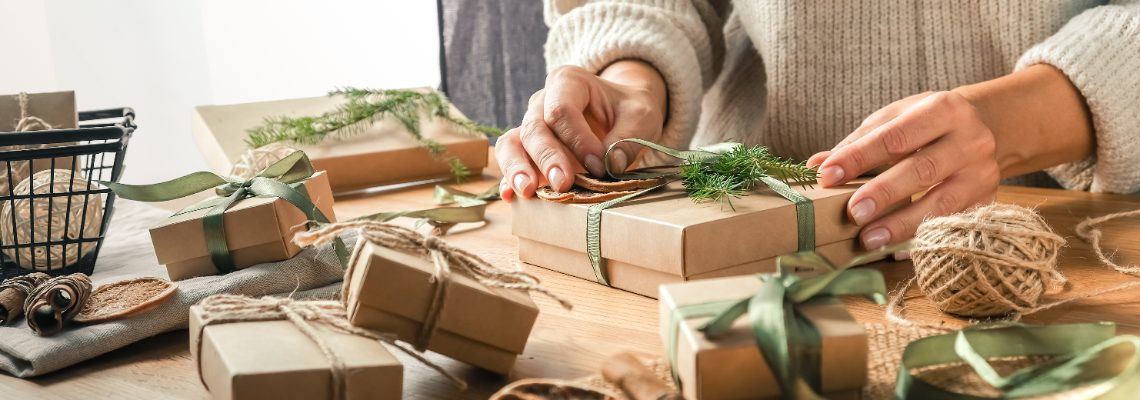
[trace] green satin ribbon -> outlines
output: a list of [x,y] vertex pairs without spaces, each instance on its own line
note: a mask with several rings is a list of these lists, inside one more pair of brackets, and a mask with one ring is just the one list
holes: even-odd
[[[1115,324],[1107,322],[1044,326],[1020,324],[1008,324],[968,327],[958,332],[919,339],[908,345],[904,352],[900,366],[895,400],[967,400],[1032,398],[1050,395],[1092,385],[1102,384],[1094,398],[1100,400],[1122,400],[1140,398],[1140,338],[1130,335],[1115,337]],[[950,392],[914,377],[909,371],[913,369],[965,361],[989,384],[1002,390],[1003,394],[997,397],[982,397]],[[985,360],[992,357],[1041,356],[1057,356],[1053,361],[1017,371],[1003,378]]]
[[[199,210],[208,209],[203,221],[207,249],[215,266],[220,273],[229,273],[236,269],[226,242],[223,213],[238,200],[254,197],[274,197],[284,199],[304,213],[308,219],[317,223],[329,223],[328,219],[311,200],[301,183],[313,175],[314,169],[305,152],[297,151],[271,165],[249,180],[242,180],[225,177],[209,172],[197,172],[165,182],[148,185],[130,185],[104,181],[99,182],[108,187],[117,195],[126,199],[147,202],[160,202],[181,198],[213,188],[219,197],[207,200],[184,209],[173,215],[179,215]],[[334,242],[334,249],[343,267],[347,265],[349,253],[343,242],[338,237]]]
[[352,221],[368,221],[387,222],[397,218],[419,218],[412,229],[418,229],[425,224],[429,224],[440,230],[442,234],[455,224],[481,222],[485,220],[485,214],[488,202],[500,199],[499,185],[495,184],[483,193],[475,194],[450,187],[436,185],[432,200],[437,204],[442,205],[458,204],[460,207],[443,207],[428,209],[394,211],[377,213],[356,218]]
[[[671,312],[667,348],[675,383],[680,389],[681,385],[677,371],[677,331],[682,320],[691,318],[713,316],[710,320],[697,328],[712,340],[730,330],[735,319],[747,314],[757,346],[780,386],[787,399],[821,399],[818,394],[822,385],[820,373],[822,339],[816,327],[795,309],[797,304],[838,302],[838,294],[861,294],[882,305],[886,300],[885,282],[880,272],[872,269],[850,269],[855,265],[901,250],[904,245],[896,245],[864,254],[837,268],[828,260],[814,251],[799,252],[779,257],[777,261],[777,274],[756,274],[762,284],[760,289],[750,298],[725,300],[681,306]],[[806,279],[792,272],[809,275]]]
[[[638,170],[615,174],[611,171],[609,154],[618,143],[631,142],[640,144],[667,155],[690,162],[706,160],[720,155],[742,145],[741,143],[725,142],[707,146],[701,146],[694,150],[678,150],[640,139],[624,139],[614,143],[608,148],[604,158],[606,170],[610,177],[619,180],[636,180],[678,176],[679,172],[642,172]],[[601,222],[603,211],[610,207],[666,185],[677,179],[672,179],[664,184],[645,189],[614,199],[587,207],[587,254],[598,283],[611,286],[606,278],[607,274],[601,254]],[[810,199],[796,191],[780,180],[770,177],[764,177],[759,180],[780,195],[794,203],[797,213],[798,251],[813,251],[815,247],[815,230],[814,205]]]

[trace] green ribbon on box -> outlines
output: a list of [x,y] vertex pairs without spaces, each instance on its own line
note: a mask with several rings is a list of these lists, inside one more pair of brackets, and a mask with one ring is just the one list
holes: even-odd
[[[851,269],[851,267],[888,255],[904,247],[906,243],[863,254],[838,269],[823,256],[813,251],[804,251],[778,257],[776,274],[757,274],[756,278],[762,282],[761,287],[753,296],[745,299],[733,299],[679,306],[670,315],[667,349],[675,383],[679,389],[681,384],[677,370],[677,335],[681,321],[692,318],[712,316],[710,320],[698,328],[711,340],[729,331],[737,318],[747,314],[757,346],[780,386],[785,399],[820,399],[821,381],[820,371],[822,338],[817,328],[797,311],[795,305],[801,304],[838,302],[838,294],[861,294],[880,304],[885,303],[886,288],[883,277],[879,271],[872,269]],[[803,279],[792,271],[811,276]]]
[[[304,213],[308,219],[317,223],[329,223],[328,219],[311,200],[301,182],[313,176],[314,169],[306,154],[301,151],[297,151],[266,168],[251,179],[242,180],[225,177],[209,172],[197,172],[165,182],[148,185],[131,185],[105,181],[99,183],[108,187],[117,195],[126,199],[147,202],[161,202],[181,198],[213,188],[219,197],[207,200],[188,207],[174,214],[179,215],[200,210],[208,209],[203,221],[207,249],[216,268],[222,273],[229,273],[236,269],[226,242],[223,215],[226,210],[239,200],[254,197],[274,197],[284,199]],[[347,265],[349,253],[341,238],[334,240],[334,249],[343,267]]]
[[[970,400],[1035,398],[1095,385],[1104,385],[1090,390],[1092,398],[1100,400],[1117,400],[1136,399],[1140,394],[1140,338],[1130,335],[1115,337],[1115,324],[1108,322],[1045,326],[1018,324],[979,325],[965,328],[958,332],[919,339],[909,344],[903,354],[896,386],[896,400]],[[913,369],[965,361],[988,383],[1004,392],[1000,397],[981,397],[951,392],[916,378],[909,372]],[[1056,356],[1052,361],[1017,371],[1002,378],[985,360],[990,357],[1043,356]]]
[[[701,146],[694,150],[678,150],[640,139],[624,139],[611,144],[605,155],[605,168],[610,177],[619,180],[633,180],[663,178],[672,178],[678,176],[679,172],[643,172],[639,170],[629,171],[619,174],[611,172],[609,154],[618,143],[631,142],[640,144],[667,155],[690,162],[705,160],[716,157],[743,145],[735,142],[725,142],[707,146]],[[677,179],[671,179],[665,183],[627,195],[588,207],[587,212],[587,253],[597,281],[603,285],[610,286],[603,268],[603,260],[601,256],[601,222],[603,211],[610,207],[666,185]],[[815,251],[815,229],[814,206],[811,200],[777,179],[765,175],[760,181],[783,197],[794,203],[797,215],[798,251]]]

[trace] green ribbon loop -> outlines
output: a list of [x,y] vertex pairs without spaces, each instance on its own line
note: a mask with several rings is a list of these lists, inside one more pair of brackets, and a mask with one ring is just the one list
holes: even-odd
[[[776,378],[786,399],[818,399],[822,384],[820,373],[822,339],[816,327],[795,309],[796,304],[838,302],[837,296],[845,294],[861,294],[880,304],[886,302],[886,290],[884,278],[879,271],[871,269],[850,269],[851,263],[838,268],[825,258],[813,251],[795,253],[779,257],[777,274],[756,274],[762,285],[752,297],[736,300],[726,300],[682,306],[674,310],[670,317],[668,350],[676,385],[681,386],[676,369],[677,328],[684,319],[709,316],[713,318],[697,328],[712,340],[731,330],[734,321],[744,315],[748,316],[756,345]],[[893,249],[881,249],[868,255],[887,254]],[[802,278],[792,272],[808,273],[809,277]]]
[[[896,399],[970,400],[1031,398],[1045,396],[1092,385],[1101,385],[1095,398],[1102,400],[1134,399],[1140,391],[1140,338],[1129,335],[1115,337],[1115,324],[1107,322],[1044,326],[1016,324],[994,327],[972,327],[953,333],[923,338],[909,344],[903,354],[896,391]],[[965,361],[984,379],[1005,393],[997,397],[981,397],[951,392],[916,378],[909,372],[913,369]],[[1057,356],[1053,361],[1017,371],[1002,378],[985,359],[1016,356]]]
[[[618,143],[629,142],[640,144],[670,156],[691,162],[716,157],[743,145],[735,142],[725,142],[699,147],[694,150],[678,150],[640,139],[622,139],[610,145],[604,157],[606,170],[610,177],[619,180],[630,180],[649,179],[678,176],[679,172],[654,172],[646,173],[634,171],[627,171],[616,174],[611,171],[609,154]],[[606,286],[611,286],[606,278],[607,273],[601,253],[601,223],[603,211],[610,207],[671,183],[674,179],[664,184],[645,189],[614,199],[587,207],[587,254],[597,282]],[[815,230],[814,205],[811,200],[778,179],[766,176],[761,178],[761,182],[783,197],[794,203],[797,214],[798,251],[813,251],[815,247]]]
[[458,204],[460,207],[443,207],[428,209],[394,211],[377,213],[356,218],[352,221],[367,221],[386,222],[399,218],[419,218],[412,229],[418,229],[425,224],[430,224],[445,233],[447,229],[459,223],[471,223],[484,221],[488,201],[500,200],[499,185],[495,184],[487,190],[479,194],[474,194],[450,187],[437,185],[434,192],[433,199],[437,204],[443,205]]
[[[301,151],[297,151],[271,165],[249,180],[236,180],[208,172],[197,172],[169,181],[148,185],[132,185],[101,181],[102,185],[109,187],[117,195],[125,199],[147,202],[157,202],[173,200],[214,188],[218,198],[210,199],[185,208],[173,215],[179,215],[205,209],[209,210],[203,218],[206,246],[214,264],[220,273],[229,273],[236,269],[226,241],[223,216],[226,210],[240,200],[252,197],[274,197],[284,199],[304,213],[308,219],[319,224],[330,223],[328,219],[311,200],[301,183],[312,176],[315,171],[306,154]],[[341,238],[334,240],[334,248],[342,267],[347,267],[348,251]]]

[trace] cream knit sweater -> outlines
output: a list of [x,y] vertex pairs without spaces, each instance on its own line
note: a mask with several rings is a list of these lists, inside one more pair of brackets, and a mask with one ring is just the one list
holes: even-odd
[[1130,193],[1140,191],[1140,1],[1040,0],[929,0],[907,1],[857,0],[738,0],[730,5],[728,0],[545,0],[545,18],[550,30],[545,52],[548,69],[571,63],[597,72],[618,59],[639,59],[651,63],[663,74],[669,91],[669,117],[662,141],[670,146],[693,146],[731,139],[770,146],[776,154],[800,160],[831,147],[855,129],[867,115],[894,101],[919,92],[944,90],[993,79],[1037,63],[1048,63],[1064,71],[1088,101],[1097,137],[1096,157],[1046,170],[1066,189]]

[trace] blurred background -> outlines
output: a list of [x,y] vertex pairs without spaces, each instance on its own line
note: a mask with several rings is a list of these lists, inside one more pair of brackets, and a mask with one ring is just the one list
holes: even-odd
[[[213,0],[0,0],[0,94],[75,90],[79,110],[129,106],[137,110],[139,126],[127,155],[124,183],[151,183],[207,169],[190,135],[190,114],[194,106],[242,103],[323,95],[335,87],[352,86],[384,89],[441,86],[441,76],[449,77],[444,88],[460,110],[481,124],[502,127],[518,125],[530,94],[541,88],[545,73],[541,49],[546,37],[539,0]],[[440,62],[440,36],[446,46],[446,61]]]

